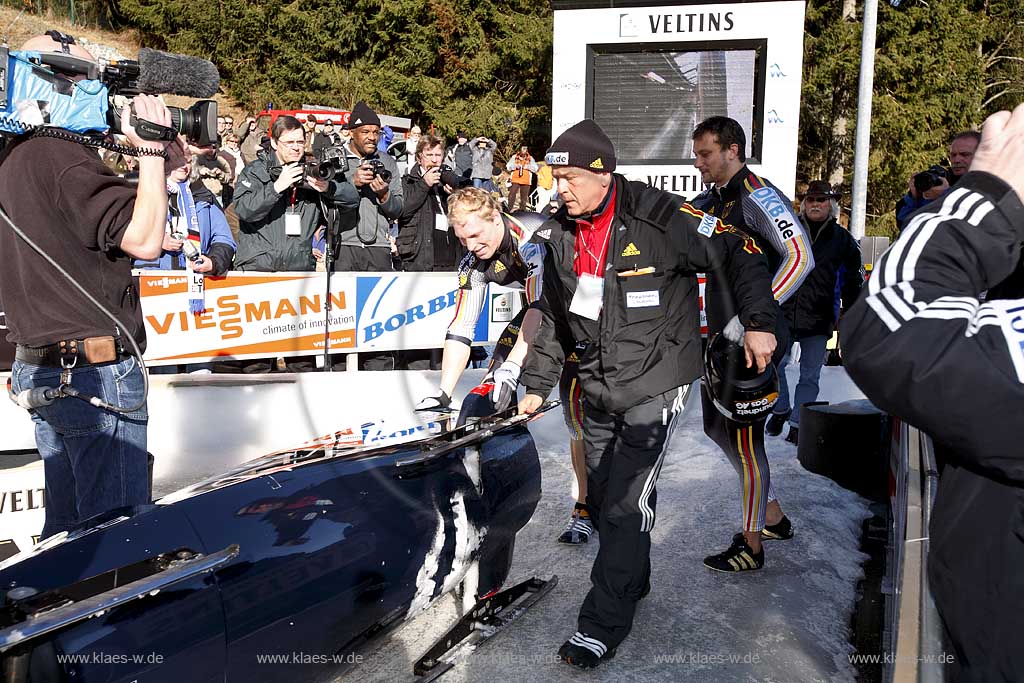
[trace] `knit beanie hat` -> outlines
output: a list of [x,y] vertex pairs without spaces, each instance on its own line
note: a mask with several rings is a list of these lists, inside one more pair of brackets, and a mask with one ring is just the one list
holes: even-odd
[[597,123],[590,119],[585,119],[562,133],[549,148],[545,156],[546,163],[552,166],[574,166],[597,172],[611,172],[615,170],[616,162],[614,145]]
[[346,128],[350,130],[367,125],[372,125],[381,126],[381,121],[377,114],[363,101],[359,101],[353,108]]

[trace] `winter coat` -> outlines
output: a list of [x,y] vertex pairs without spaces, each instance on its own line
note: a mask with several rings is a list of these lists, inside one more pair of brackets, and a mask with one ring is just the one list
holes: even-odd
[[[286,190],[279,194],[273,187],[272,171],[281,167],[275,151],[262,153],[244,169],[236,184],[233,205],[240,221],[238,247],[234,266],[239,270],[262,271],[312,271],[315,265],[310,246],[313,233],[324,221],[320,204],[321,194],[306,186]],[[343,225],[355,223],[359,197],[351,183],[331,180],[323,199],[339,208]],[[293,237],[286,234],[286,215],[290,212],[297,212],[300,217],[301,234]]]
[[[493,159],[497,144],[493,141],[485,137],[479,137],[473,139],[470,143],[473,155],[471,177],[475,179],[491,179],[493,172]],[[485,147],[481,148],[477,145],[481,142],[487,143]]]
[[800,215],[812,240],[814,268],[793,295],[781,306],[791,333],[795,338],[821,335],[830,336],[835,328],[838,309],[837,294],[841,299],[843,309],[849,308],[856,301],[864,280],[861,256],[858,244],[849,233],[831,217],[821,226],[816,235],[805,217]]

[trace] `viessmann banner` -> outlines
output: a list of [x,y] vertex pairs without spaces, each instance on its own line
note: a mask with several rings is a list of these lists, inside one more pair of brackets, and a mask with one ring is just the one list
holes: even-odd
[[[179,271],[145,271],[139,274],[143,313],[147,336],[146,363],[154,365],[178,364],[230,358],[239,359],[309,355],[324,352],[325,328],[329,326],[331,351],[342,353],[364,350],[392,350],[441,347],[458,302],[455,274],[451,273],[336,274],[332,278],[328,295],[324,273],[230,273],[222,278],[205,278],[205,312],[196,315],[189,310],[188,279]],[[473,340],[479,343],[493,342],[522,306],[519,291],[491,285]],[[331,310],[328,324],[327,302]]]

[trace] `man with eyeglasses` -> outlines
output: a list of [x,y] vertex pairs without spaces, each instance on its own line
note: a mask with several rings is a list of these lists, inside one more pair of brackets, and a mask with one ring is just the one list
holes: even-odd
[[235,269],[252,271],[308,271],[316,269],[311,247],[312,235],[325,220],[324,211],[332,206],[340,210],[342,223],[354,224],[359,200],[358,194],[350,183],[338,178],[327,181],[306,175],[303,163],[306,135],[301,123],[292,116],[279,116],[271,127],[271,150],[259,154],[242,172],[235,187],[234,204],[240,223]]
[[[813,269],[797,290],[782,306],[792,340],[801,346],[799,380],[791,404],[785,370],[791,354],[788,349],[779,366],[780,393],[774,411],[765,428],[767,435],[778,435],[788,420],[790,426],[786,440],[796,445],[798,438],[800,405],[817,400],[820,371],[825,359],[827,342],[836,328],[839,313],[852,305],[858,297],[863,283],[862,261],[859,246],[847,230],[838,224],[839,208],[836,200],[841,196],[826,181],[818,180],[810,183],[801,204],[799,216],[811,240],[814,265]],[[837,281],[841,287],[837,293]]]

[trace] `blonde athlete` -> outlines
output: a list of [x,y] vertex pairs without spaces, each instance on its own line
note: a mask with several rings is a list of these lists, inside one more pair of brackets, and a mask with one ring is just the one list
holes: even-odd
[[[451,402],[451,396],[469,360],[472,342],[486,302],[488,286],[491,282],[505,286],[522,285],[528,305],[540,299],[544,256],[543,240],[530,241],[546,217],[540,214],[527,212],[504,214],[491,194],[478,188],[465,188],[452,194],[448,203],[448,221],[468,252],[458,268],[459,287],[453,319],[449,326],[443,350],[441,384],[437,393],[420,400],[416,410],[446,410]],[[581,356],[576,349],[568,349],[560,386],[564,418],[571,435],[570,454],[577,485],[576,503],[568,523],[557,541],[574,545],[588,542],[594,528],[586,504],[586,474],[581,425],[581,394],[572,358]],[[516,393],[520,372],[539,322],[539,312],[525,307],[500,336],[484,382],[493,382],[495,387],[491,394],[497,412],[517,403]]]

